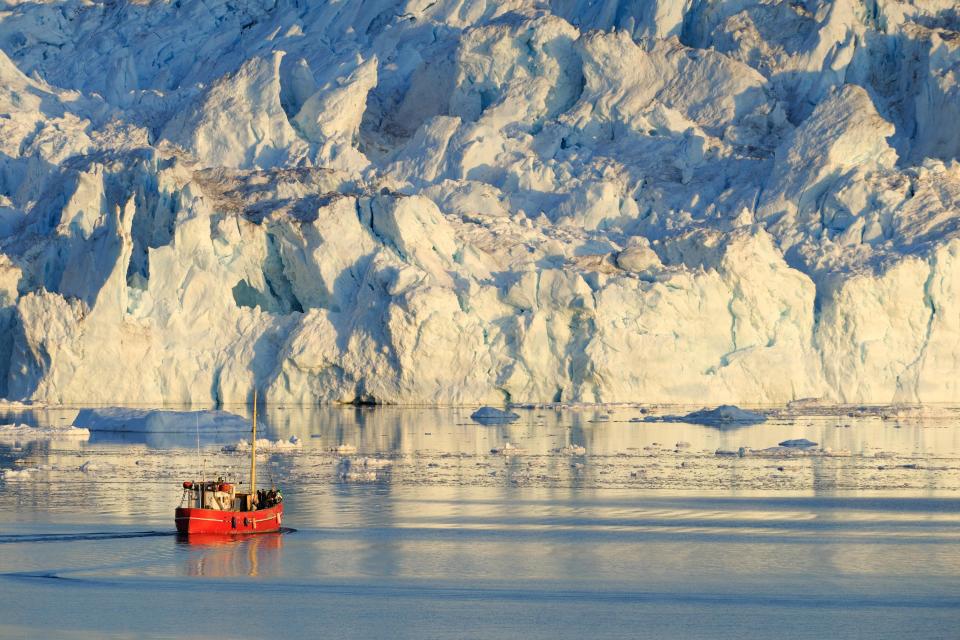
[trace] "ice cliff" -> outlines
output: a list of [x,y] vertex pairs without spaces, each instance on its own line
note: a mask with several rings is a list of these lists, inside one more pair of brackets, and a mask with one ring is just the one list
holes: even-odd
[[806,396],[849,402],[959,401],[960,386],[960,13],[952,0],[721,1],[705,0],[437,0],[321,2],[281,0],[9,1],[0,10],[0,397],[58,402],[185,402],[204,405],[246,401],[255,384],[274,402],[482,403],[571,401],[784,402]]

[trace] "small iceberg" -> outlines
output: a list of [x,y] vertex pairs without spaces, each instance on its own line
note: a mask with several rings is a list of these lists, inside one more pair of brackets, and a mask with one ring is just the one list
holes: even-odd
[[817,446],[818,443],[809,440],[804,438],[799,439],[793,439],[787,440],[780,442],[778,446],[782,447],[795,448],[809,448]]
[[571,444],[563,447],[552,449],[552,453],[563,455],[576,456],[582,456],[586,455],[586,451],[585,447],[575,444]]
[[356,466],[367,469],[384,469],[392,466],[392,461],[388,459],[373,457],[362,457],[354,460],[355,467]]
[[90,435],[89,429],[70,426],[59,426],[38,427],[20,424],[11,424],[7,425],[0,425],[0,442],[17,444],[31,442],[61,440],[87,440]]
[[481,424],[503,424],[512,423],[521,416],[513,412],[492,407],[484,406],[477,410],[470,416],[472,420]]
[[245,432],[251,429],[250,422],[244,417],[220,410],[204,411],[174,411],[133,409],[118,407],[82,409],[73,422],[74,426],[85,427],[94,432],[159,433],[193,433],[198,427],[203,433],[220,432]]
[[[258,452],[278,453],[299,450],[301,447],[301,440],[296,436],[292,436],[288,441],[280,440],[272,441],[268,439],[262,439],[258,438],[256,442]],[[248,452],[251,447],[250,443],[245,439],[241,439],[238,443],[222,447],[221,451],[227,453]]]
[[336,454],[341,455],[351,455],[357,453],[357,447],[353,445],[349,444],[342,444],[330,448],[329,451]]
[[643,422],[677,422],[699,424],[710,426],[743,426],[764,423],[767,419],[767,415],[742,409],[733,405],[722,405],[712,409],[703,409],[681,416],[673,415],[644,417]]
[[47,406],[45,403],[37,401],[24,401],[0,399],[0,411],[27,411],[44,408]]
[[386,469],[392,466],[392,461],[388,459],[373,457],[345,458],[338,459],[335,464],[343,468],[371,470],[375,470]]
[[41,470],[36,467],[27,467],[29,468],[17,469],[8,469],[0,470],[0,474],[5,480],[28,479],[32,478],[32,477]]
[[378,481],[378,476],[375,471],[361,470],[355,470],[350,468],[346,470],[338,472],[337,477],[341,482],[350,483],[372,483]]
[[97,462],[92,460],[88,460],[79,466],[78,470],[86,474],[104,472],[109,472],[115,470],[116,466],[108,462]]
[[336,471],[337,479],[343,482],[352,483],[364,483],[375,482],[381,479],[379,473],[389,468],[391,464],[389,460],[374,458],[361,458],[357,459],[343,458],[337,462]]
[[490,454],[501,455],[513,455],[523,453],[525,453],[525,450],[516,446],[509,442],[507,442],[501,447],[495,447],[490,449]]

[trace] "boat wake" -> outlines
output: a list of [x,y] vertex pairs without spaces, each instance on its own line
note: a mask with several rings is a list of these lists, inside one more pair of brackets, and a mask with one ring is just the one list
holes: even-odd
[[[71,534],[34,534],[0,535],[0,544],[34,543],[41,542],[62,542],[93,541],[118,539],[176,536],[179,534],[174,530],[158,531],[114,532],[94,532]],[[296,532],[297,528],[283,527],[275,533],[287,534]],[[242,538],[247,536],[238,536]]]
[[530,584],[510,587],[494,584],[470,586],[440,582],[398,581],[379,584],[334,580],[310,583],[279,581],[260,582],[254,587],[243,581],[209,579],[199,583],[167,578],[132,576],[72,576],[56,571],[41,572],[20,572],[0,574],[0,578],[24,581],[48,581],[68,585],[114,589],[121,588],[206,593],[247,593],[254,589],[261,593],[310,595],[314,597],[332,595],[348,598],[422,598],[430,601],[447,600],[518,602],[574,602],[650,604],[689,604],[774,606],[808,609],[843,608],[936,609],[956,610],[960,602],[956,596],[945,594],[938,595],[889,593],[826,595],[806,592],[762,593],[743,591],[732,593],[711,590],[673,591],[621,589],[589,590],[561,588],[555,586]]
[[159,537],[176,535],[176,531],[172,530],[158,531],[112,532],[90,532],[71,534],[34,534],[0,535],[0,544],[32,543],[43,542],[64,542],[89,541],[134,538]]

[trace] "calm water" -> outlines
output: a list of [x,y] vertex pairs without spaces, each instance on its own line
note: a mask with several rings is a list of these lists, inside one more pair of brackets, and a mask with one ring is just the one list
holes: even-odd
[[[520,423],[505,427],[474,426],[461,410],[274,410],[268,411],[265,429],[273,440],[299,436],[301,447],[261,457],[261,478],[279,481],[287,498],[284,523],[297,531],[222,542],[185,542],[172,535],[172,511],[179,497],[178,482],[197,470],[196,433],[132,435],[94,433],[89,442],[0,442],[0,468],[18,470],[0,481],[0,638],[194,637],[481,638],[632,637],[669,638],[956,638],[960,615],[960,428],[951,409],[923,419],[885,419],[876,415],[792,415],[755,427],[721,430],[691,425],[629,423],[635,408],[594,411],[524,411]],[[761,449],[793,437],[806,437],[830,448],[830,455],[718,457],[715,450]],[[243,475],[244,456],[220,452],[223,443],[203,439],[200,467]],[[70,423],[74,411],[62,409],[6,417],[36,424]],[[490,454],[508,441],[517,448],[508,455]]]

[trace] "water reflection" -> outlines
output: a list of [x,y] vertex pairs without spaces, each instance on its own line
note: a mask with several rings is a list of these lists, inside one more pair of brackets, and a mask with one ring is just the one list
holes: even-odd
[[[953,409],[919,419],[886,420],[877,415],[794,415],[735,430],[718,429],[703,425],[631,422],[640,414],[635,407],[611,407],[576,411],[547,409],[518,410],[522,418],[511,425],[484,426],[469,420],[470,409],[373,407],[277,407],[264,410],[264,436],[274,440],[299,439],[299,446],[278,450],[261,447],[260,467],[264,484],[278,484],[286,493],[299,487],[345,498],[369,488],[388,492],[394,486],[445,487],[553,487],[580,490],[599,488],[725,492],[732,494],[799,492],[809,495],[872,491],[938,495],[960,491],[960,428]],[[144,438],[136,442],[108,440],[33,443],[23,447],[0,446],[0,506],[15,511],[22,505],[36,505],[53,512],[72,511],[85,504],[92,514],[107,513],[133,520],[147,515],[166,518],[178,499],[181,480],[203,474],[243,480],[250,462],[244,453],[224,453],[221,448],[238,437],[206,434],[197,456],[195,426],[189,423],[182,434],[158,434],[171,440]],[[717,450],[763,449],[796,437],[815,441],[833,454],[796,458],[717,456]],[[45,409],[31,414],[50,423],[61,423],[74,409]],[[509,455],[492,454],[508,444]],[[677,408],[660,408],[663,413],[678,413]]]
[[[410,453],[427,450],[476,454],[487,453],[491,447],[510,442],[532,453],[548,453],[550,449],[572,444],[586,447],[591,454],[609,455],[653,445],[671,446],[681,441],[702,449],[750,447],[765,448],[789,438],[809,438],[824,446],[858,453],[883,447],[902,452],[960,453],[960,414],[954,407],[934,407],[926,417],[883,419],[879,413],[859,415],[797,414],[771,420],[763,424],[730,429],[680,423],[632,423],[642,415],[639,408],[622,406],[600,407],[575,410],[548,408],[516,410],[522,418],[510,425],[480,425],[468,418],[473,408],[443,408],[280,405],[263,408],[259,423],[264,437],[286,440],[295,435],[308,448],[319,449],[350,445],[363,452]],[[193,421],[186,421],[181,432],[139,433],[91,432],[90,444],[142,444],[158,449],[195,448],[197,434]],[[43,426],[71,424],[78,412],[77,408],[55,407],[0,412],[0,423],[17,423]],[[200,432],[201,444],[209,445],[233,443],[244,434]],[[250,406],[234,405],[224,410],[250,418]],[[687,407],[656,407],[655,413],[683,413]]]
[[251,577],[280,575],[284,532],[275,532],[243,536],[203,535],[177,536],[178,547],[187,553],[183,563],[183,575],[221,578],[245,576]]
[[[832,617],[808,637],[944,637],[941,630],[955,628],[960,567],[960,429],[954,413],[909,420],[884,420],[876,416],[798,415],[732,431],[695,425],[635,423],[636,409],[617,407],[583,411],[523,410],[515,425],[483,426],[470,422],[468,409],[339,408],[271,407],[265,411],[264,432],[273,441],[298,436],[301,446],[281,451],[263,450],[258,467],[264,482],[280,483],[285,495],[285,523],[297,527],[296,535],[274,533],[234,538],[175,538],[173,515],[184,479],[200,474],[246,476],[248,457],[224,452],[215,437],[204,440],[198,457],[192,424],[170,440],[147,438],[0,446],[0,523],[9,547],[0,556],[0,598],[12,614],[0,622],[0,637],[50,637],[38,627],[65,628],[70,625],[131,635],[131,619],[147,631],[184,620],[195,637],[294,635],[276,624],[304,619],[301,630],[322,619],[335,637],[392,637],[398,619],[436,620],[434,613],[448,606],[448,628],[417,628],[410,637],[500,637],[508,616],[512,632],[528,620],[556,620],[566,635],[631,637],[656,615],[705,626],[682,637],[715,637],[718,622],[732,621],[727,637],[766,637],[777,616],[795,616],[793,631]],[[805,438],[848,455],[781,459],[716,455],[716,450],[761,449],[791,438]],[[226,592],[235,610],[256,611],[268,592],[277,616],[211,615],[224,607]],[[864,624],[885,614],[905,629],[871,636]],[[38,540],[38,534],[117,531],[118,537],[67,536],[56,543]],[[31,419],[63,424],[70,410],[33,411]],[[744,632],[742,620],[760,620],[758,630]],[[508,455],[490,453],[509,442],[516,448]],[[259,620],[269,626],[251,635],[250,624]],[[148,530],[149,537],[125,535]]]

